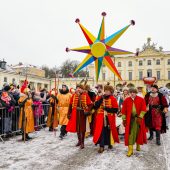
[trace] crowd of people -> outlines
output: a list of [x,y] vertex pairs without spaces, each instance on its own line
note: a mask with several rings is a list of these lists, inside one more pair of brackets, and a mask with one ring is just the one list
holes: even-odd
[[[88,85],[88,80],[83,80],[77,84],[75,89],[69,89],[67,85],[63,84],[61,90],[54,89],[49,93],[45,89],[40,92],[31,91],[28,86],[28,82],[26,81],[20,90],[14,85],[5,85],[1,92],[0,99],[0,107],[5,107],[10,115],[14,110],[15,106],[19,106],[19,129],[21,129],[22,135],[22,140],[25,141],[32,139],[28,134],[38,129],[38,119],[42,114],[43,111],[47,117],[46,127],[49,127],[49,131],[55,131],[58,126],[60,126],[60,133],[59,137],[62,141],[66,137],[68,132],[73,133],[77,133],[77,142],[76,146],[83,150],[84,146],[84,141],[86,137],[93,137],[93,141],[95,145],[99,145],[98,153],[102,153],[105,149],[105,146],[108,146],[108,149],[112,149],[114,143],[119,143],[121,134],[123,137],[125,144],[128,148],[127,156],[130,157],[133,153],[133,147],[136,143],[136,150],[140,151],[140,145],[147,144],[147,140],[150,140],[154,139],[154,131],[156,134],[156,145],[161,145],[160,135],[168,130],[170,107],[169,108],[170,98],[169,90],[165,87],[160,88],[155,84],[151,85],[145,91],[143,87],[133,88],[124,87],[123,89],[114,89],[114,87],[108,83],[105,85],[99,84],[92,88]],[[43,104],[49,104],[48,110],[43,108]],[[147,138],[147,133],[151,134],[148,139]],[[8,125],[10,120],[5,120]],[[8,132],[10,129],[8,126]]]
[[[11,137],[13,131],[19,130],[19,122],[18,122],[20,115],[20,110],[21,106],[20,104],[25,92],[22,90],[27,90],[22,88],[24,88],[25,87],[25,83],[20,89],[15,83],[11,84],[5,83],[0,91],[0,135],[5,134],[5,137]],[[40,117],[43,113],[44,115],[43,121],[45,122],[45,118],[48,114],[48,106],[49,103],[48,99],[49,97],[49,93],[44,89],[43,89],[39,92],[31,91],[28,85],[29,92],[30,90],[30,96],[28,97],[32,99],[31,107],[32,106],[34,117],[34,129],[37,130],[38,130],[38,117]],[[44,103],[45,105],[46,103],[47,107],[43,107]]]

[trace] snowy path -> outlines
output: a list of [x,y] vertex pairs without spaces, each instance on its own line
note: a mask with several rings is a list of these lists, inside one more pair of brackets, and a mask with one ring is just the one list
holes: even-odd
[[127,149],[124,145],[122,140],[121,144],[116,144],[112,150],[107,151],[107,148],[103,154],[98,154],[97,151],[98,147],[94,146],[92,142],[92,138],[86,139],[85,145],[85,149],[81,150],[75,147],[75,143],[77,142],[76,135],[74,134],[70,134],[62,141],[58,139],[59,133],[58,131],[56,137],[50,132],[46,129],[32,135],[35,139],[25,143],[19,141],[20,137],[16,137],[11,139],[3,144],[1,141],[0,146],[0,169],[19,170],[42,170],[46,169],[51,170],[55,169],[56,170],[91,170],[96,169],[106,170],[104,169],[122,170],[126,169],[127,170],[133,169],[134,170],[167,170],[170,162],[170,131],[162,137],[163,141],[161,146],[157,147],[154,140],[147,145],[143,146],[141,152],[137,152],[130,158],[126,157],[126,153]]

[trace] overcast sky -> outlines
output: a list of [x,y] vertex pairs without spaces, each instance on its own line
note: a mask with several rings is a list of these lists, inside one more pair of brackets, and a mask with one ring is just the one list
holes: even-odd
[[78,25],[74,22],[76,18],[79,18],[82,24],[96,36],[98,32],[102,18],[100,13],[104,11],[107,13],[106,20],[106,35],[108,36],[128,24],[131,19],[135,20],[136,24],[134,27],[130,27],[124,35],[116,42],[115,47],[135,52],[136,48],[141,48],[147,37],[151,37],[154,42],[159,46],[162,46],[164,51],[170,51],[170,0],[0,0],[0,59],[5,59],[10,64],[16,64],[19,62],[28,63],[40,66],[45,65],[52,67],[56,65],[58,66],[67,59],[82,60],[86,54],[73,52],[68,53],[64,52],[66,47],[77,47],[87,45],[86,40]]

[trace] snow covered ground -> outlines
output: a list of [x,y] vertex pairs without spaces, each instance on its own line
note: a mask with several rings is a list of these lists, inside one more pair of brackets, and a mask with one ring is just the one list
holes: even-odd
[[143,146],[141,152],[137,152],[130,158],[126,157],[127,148],[124,145],[122,140],[120,144],[115,145],[112,150],[105,150],[103,154],[98,154],[97,151],[98,147],[95,146],[92,142],[92,138],[86,139],[85,144],[85,149],[81,150],[75,146],[77,139],[75,134],[68,134],[66,138],[62,140],[58,139],[59,134],[58,130],[55,137],[53,132],[50,132],[46,129],[33,134],[34,139],[28,142],[24,143],[20,141],[21,136],[14,137],[4,143],[0,142],[0,169],[8,170],[42,170],[46,169],[51,170],[101,170],[111,169],[116,170],[156,170],[167,170],[170,165],[170,131],[166,134],[162,136],[162,145],[158,147],[155,144],[155,140],[148,143],[148,145]]

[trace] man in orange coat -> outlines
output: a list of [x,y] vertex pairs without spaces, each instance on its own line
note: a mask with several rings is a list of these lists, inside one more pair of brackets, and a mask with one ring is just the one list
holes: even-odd
[[67,125],[67,126],[66,130],[69,132],[77,133],[78,138],[78,142],[76,145],[76,146],[80,146],[80,149],[83,149],[84,147],[84,140],[86,129],[86,117],[87,117],[86,113],[87,113],[91,110],[92,104],[90,98],[87,93],[84,93],[84,85],[80,84],[76,86],[76,93],[74,94],[73,95],[70,100],[70,104],[68,114],[68,118],[70,119]]
[[33,102],[31,96],[32,98],[31,94],[30,89],[26,87],[27,88],[22,89],[21,92],[20,97],[18,103],[20,107],[19,125],[19,129],[23,130],[22,131],[22,140],[25,141],[29,140],[32,138],[28,136],[28,133],[34,132],[34,118],[32,106]]
[[122,111],[122,115],[123,123],[125,127],[125,145],[128,146],[128,151],[127,156],[130,157],[133,153],[133,146],[136,142],[136,150],[139,151],[140,151],[140,145],[144,145],[142,144],[146,143],[146,130],[144,120],[144,116],[146,112],[146,107],[145,100],[137,95],[137,90],[135,89],[131,89],[129,90],[130,94],[130,97],[126,98],[123,103]]
[[96,102],[94,103],[94,107],[97,111],[95,121],[95,127],[93,140],[95,144],[99,144],[100,146],[98,153],[102,153],[104,150],[104,146],[107,145],[109,149],[112,149],[112,144],[116,142],[119,143],[119,140],[117,131],[116,126],[115,113],[117,113],[118,109],[118,104],[116,100],[117,99],[113,97],[113,87],[109,85],[105,85],[107,86],[104,86],[104,95],[98,95],[96,98]]
[[70,92],[69,94],[69,90],[67,86],[68,85],[63,84],[62,87],[63,88],[58,91],[61,92],[57,95],[58,103],[59,120],[59,125],[61,125],[60,132],[60,139],[64,139],[62,138],[67,134],[66,127],[68,123],[68,115],[67,117],[69,107],[70,99],[72,95],[71,94]]

